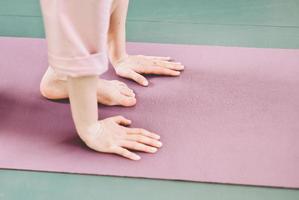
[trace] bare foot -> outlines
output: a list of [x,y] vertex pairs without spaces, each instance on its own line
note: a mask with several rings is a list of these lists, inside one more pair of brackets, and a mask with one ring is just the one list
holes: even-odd
[[[124,83],[116,80],[109,81],[103,79],[99,79],[98,83],[97,94],[98,102],[107,105],[111,106],[116,105],[128,106],[132,106],[136,104],[136,100],[134,92]],[[57,78],[54,72],[51,68],[48,68],[41,81],[40,86],[40,91],[43,97],[53,100],[68,98],[68,93],[67,88],[66,81],[57,79]]]

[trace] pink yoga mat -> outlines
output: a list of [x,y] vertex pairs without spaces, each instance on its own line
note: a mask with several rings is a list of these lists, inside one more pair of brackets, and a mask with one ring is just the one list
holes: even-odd
[[[150,76],[150,86],[145,88],[123,79],[137,93],[138,104],[132,108],[100,106],[100,118],[121,114],[133,120],[133,125],[151,130],[161,135],[164,146],[157,154],[153,155],[141,153],[142,160],[137,162],[127,160],[117,156],[98,153],[90,150],[82,143],[76,134],[71,118],[68,102],[54,102],[43,99],[39,93],[39,81],[47,67],[46,44],[43,39],[29,39],[1,38],[0,43],[0,168],[35,170],[89,174],[138,177],[238,184],[284,187],[299,188],[299,50],[242,48],[230,47],[173,45],[134,43],[128,43],[129,52],[136,54],[171,56],[186,65],[186,69],[179,78]],[[111,70],[103,76],[108,79],[118,79]]]

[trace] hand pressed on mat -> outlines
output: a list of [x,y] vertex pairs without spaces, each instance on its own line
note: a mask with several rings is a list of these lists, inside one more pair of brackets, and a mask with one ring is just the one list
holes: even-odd
[[117,75],[121,77],[130,79],[144,86],[148,85],[147,79],[140,74],[152,74],[159,75],[178,76],[180,75],[180,71],[184,69],[184,67],[181,63],[175,62],[174,63],[170,57],[142,56],[144,55],[128,55],[126,49],[126,26],[125,26],[128,8],[129,0],[122,1],[113,1],[108,36],[109,57],[112,64],[113,65]]
[[147,79],[140,74],[152,74],[159,75],[178,76],[180,75],[180,71],[184,69],[184,67],[181,63],[177,62],[173,62],[170,57],[145,56],[143,55],[127,55],[125,57],[114,63],[113,63],[116,74],[122,77],[131,79],[135,81],[141,85],[145,86],[149,85]]
[[130,152],[128,149],[153,153],[157,151],[162,144],[158,141],[160,137],[157,135],[143,129],[129,128],[124,126],[130,125],[131,121],[120,116],[108,118],[100,121],[98,120],[97,97],[97,84],[98,79],[97,76],[88,76],[84,77],[69,77],[67,80],[67,87],[70,99],[71,109],[76,129],[80,137],[86,144],[90,148],[97,151],[107,153],[115,153],[133,160],[139,160],[140,158],[137,154]]
[[137,154],[130,151],[128,149],[150,153],[155,153],[163,144],[159,141],[160,137],[159,135],[152,133],[144,129],[136,128],[132,128],[124,127],[131,124],[131,121],[121,116],[115,116],[99,121],[93,125],[89,128],[87,133],[80,136],[87,146],[94,150],[101,152],[110,153],[114,153],[133,160],[138,160],[141,158]]

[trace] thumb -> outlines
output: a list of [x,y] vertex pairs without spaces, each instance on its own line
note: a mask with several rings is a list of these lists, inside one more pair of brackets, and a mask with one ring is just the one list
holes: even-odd
[[133,80],[139,84],[143,86],[148,86],[148,84],[149,84],[147,79],[143,76],[136,72],[131,69],[119,67],[116,70],[116,74],[122,77],[127,78]]

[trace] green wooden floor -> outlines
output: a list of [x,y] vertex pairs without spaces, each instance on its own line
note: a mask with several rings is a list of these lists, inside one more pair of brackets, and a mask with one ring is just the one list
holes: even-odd
[[[131,0],[127,25],[128,40],[133,41],[168,43],[199,44],[233,46],[240,46],[264,48],[299,48],[299,0],[162,0]],[[51,199],[145,199],[173,199],[201,199],[258,199],[263,200],[268,199],[299,200],[299,190],[293,190],[272,188],[214,184],[174,181],[168,181],[114,177],[78,175],[70,174],[5,170],[0,170],[0,199],[20,199],[24,200]],[[0,0],[0,36],[28,37],[44,37],[39,7],[38,0]]]
[[[127,26],[128,26],[128,40],[133,41],[140,41],[168,43],[203,44],[214,45],[237,46],[279,48],[299,48],[299,0],[183,0],[131,0]],[[44,37],[39,7],[38,0],[0,0],[0,35],[30,37]]]

